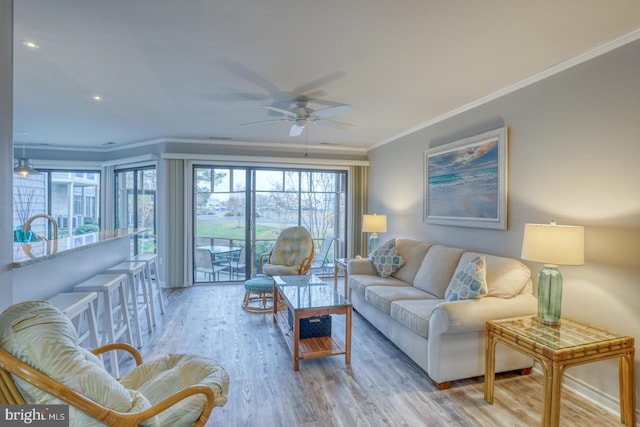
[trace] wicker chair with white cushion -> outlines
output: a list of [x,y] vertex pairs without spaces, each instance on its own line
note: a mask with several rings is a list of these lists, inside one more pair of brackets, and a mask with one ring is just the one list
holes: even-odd
[[314,257],[314,245],[312,237],[308,230],[304,227],[300,226],[285,228],[278,237],[274,246],[270,252],[260,256],[260,263],[263,273],[268,276],[297,275],[302,275],[307,273],[311,267]]
[[[69,404],[70,426],[204,426],[214,406],[226,404],[229,378],[225,370],[214,361],[206,357],[189,354],[171,354],[144,364],[137,349],[127,344],[115,343],[90,351],[79,346],[77,333],[69,319],[59,310],[45,301],[29,301],[13,305],[0,314],[0,404]],[[96,355],[113,349],[126,350],[133,355],[138,366],[119,381],[110,375]]]

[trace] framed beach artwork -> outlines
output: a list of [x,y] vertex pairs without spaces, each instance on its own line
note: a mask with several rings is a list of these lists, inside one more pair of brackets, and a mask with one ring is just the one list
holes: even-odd
[[425,153],[425,219],[427,223],[458,226],[499,229],[506,229],[507,225],[507,128],[500,128],[424,151]]

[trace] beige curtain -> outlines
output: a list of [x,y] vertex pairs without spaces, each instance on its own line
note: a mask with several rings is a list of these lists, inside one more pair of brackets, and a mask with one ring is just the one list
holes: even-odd
[[158,162],[158,180],[157,185],[159,197],[158,196],[157,217],[158,222],[157,227],[159,236],[164,236],[164,239],[158,239],[158,254],[164,262],[160,266],[161,276],[166,278],[166,287],[184,287],[192,285],[189,278],[189,271],[192,265],[188,243],[191,232],[190,223],[185,222],[188,217],[185,212],[186,200],[191,194],[185,186],[186,161],[177,159],[167,159]]
[[354,257],[357,255],[367,255],[367,240],[365,235],[362,231],[362,220],[363,214],[367,212],[368,175],[369,166],[352,166],[350,172],[351,179],[352,203],[352,226],[349,233],[348,239],[352,244],[347,246],[347,257]]

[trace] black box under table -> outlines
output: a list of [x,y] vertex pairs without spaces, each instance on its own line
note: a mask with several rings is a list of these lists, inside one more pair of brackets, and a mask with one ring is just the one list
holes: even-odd
[[[302,339],[316,337],[320,337],[331,336],[331,315],[325,315],[317,316],[306,318],[300,318],[300,329],[299,338]],[[291,329],[293,326],[293,316],[291,311],[288,311],[288,322]]]

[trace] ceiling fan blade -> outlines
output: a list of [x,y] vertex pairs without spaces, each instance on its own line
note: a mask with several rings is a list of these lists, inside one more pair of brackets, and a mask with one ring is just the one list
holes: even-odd
[[290,130],[290,132],[289,136],[293,137],[301,135],[304,129],[304,126],[296,125],[298,124],[293,124]]
[[270,120],[255,122],[245,123],[239,124],[242,126],[249,126],[260,125],[265,124],[278,122],[283,121],[287,121],[289,120],[285,118],[281,118],[281,119]]
[[341,105],[337,105],[317,110],[313,112],[313,116],[321,118],[325,118],[332,117],[337,115],[344,114],[351,112],[352,108],[350,105],[345,104]]
[[339,129],[347,130],[352,128],[356,126],[355,125],[348,123],[338,121],[329,119],[319,119],[314,122],[314,123]]
[[296,114],[294,112],[284,109],[276,107],[264,105],[263,107],[276,112],[295,118],[296,116]]

